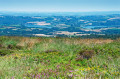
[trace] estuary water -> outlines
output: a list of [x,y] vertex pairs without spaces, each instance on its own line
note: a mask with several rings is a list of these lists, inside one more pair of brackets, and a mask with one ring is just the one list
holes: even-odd
[[26,27],[35,28],[33,27],[38,28],[53,28],[49,26],[43,26],[45,25],[41,26],[43,25],[37,25],[27,24],[25,25]]

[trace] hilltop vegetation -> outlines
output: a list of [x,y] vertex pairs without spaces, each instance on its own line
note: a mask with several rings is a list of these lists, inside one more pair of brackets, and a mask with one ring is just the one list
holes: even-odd
[[22,78],[29,79],[119,79],[120,77],[120,39],[110,40],[112,39],[90,39],[70,38],[53,38],[33,37],[11,37],[1,36],[0,39],[0,79],[24,79]]

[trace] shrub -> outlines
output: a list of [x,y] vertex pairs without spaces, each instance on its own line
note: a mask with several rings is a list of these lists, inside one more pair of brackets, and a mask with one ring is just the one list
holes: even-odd
[[1,51],[0,49],[0,54],[1,56],[5,56],[5,55],[13,53],[14,52],[9,50],[3,49]]
[[46,50],[45,53],[57,52],[59,51],[57,50]]
[[4,48],[5,47],[1,44],[0,43],[0,48]]
[[94,55],[94,50],[83,50],[85,51],[80,51],[78,55],[77,56],[76,61],[86,59],[88,60],[90,58]]

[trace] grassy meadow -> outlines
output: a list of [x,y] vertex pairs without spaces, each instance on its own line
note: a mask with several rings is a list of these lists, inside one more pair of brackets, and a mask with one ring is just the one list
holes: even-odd
[[110,40],[112,39],[90,39],[70,38],[54,38],[34,37],[15,37],[1,36],[0,39],[0,79],[120,79],[120,39]]

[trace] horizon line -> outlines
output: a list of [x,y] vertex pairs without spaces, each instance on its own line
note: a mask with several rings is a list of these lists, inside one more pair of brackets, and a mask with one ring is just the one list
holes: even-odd
[[26,12],[39,13],[66,13],[64,12],[68,13],[66,12],[70,13],[68,12],[73,13],[88,12],[120,12],[120,11],[0,11],[1,12],[19,12],[17,13],[22,12],[28,13]]

